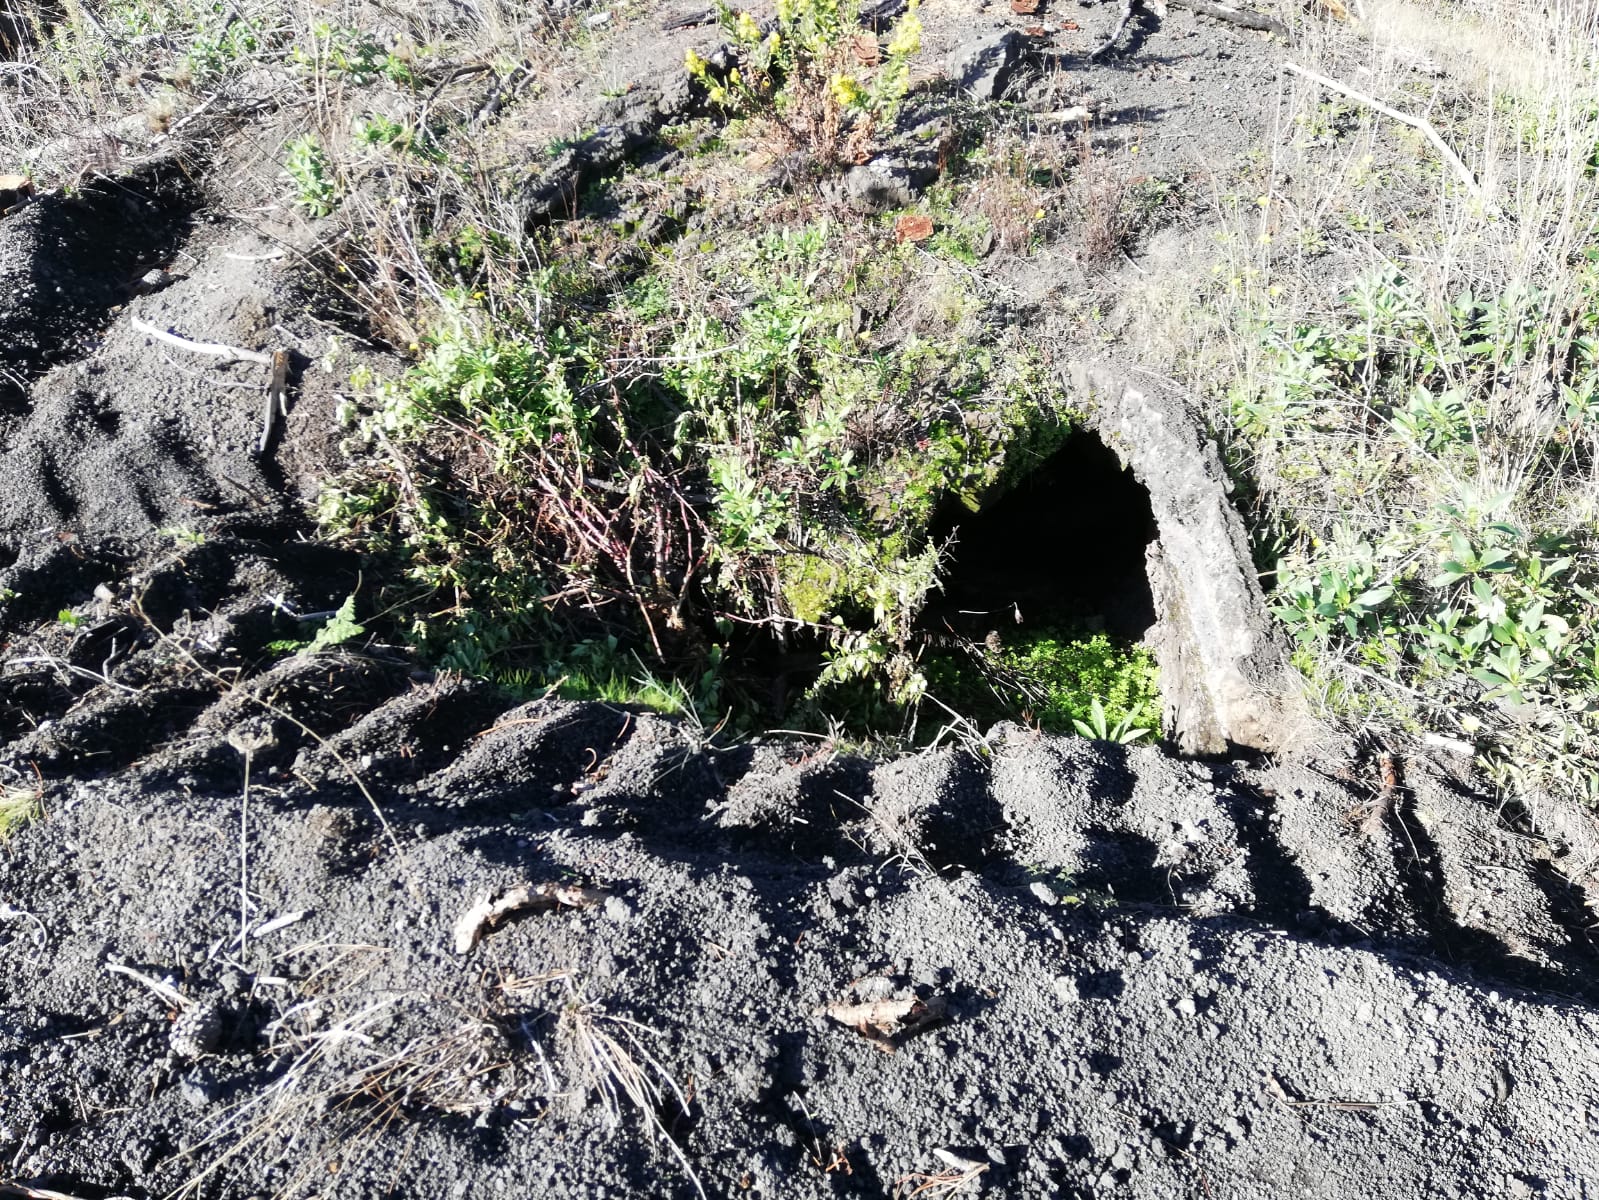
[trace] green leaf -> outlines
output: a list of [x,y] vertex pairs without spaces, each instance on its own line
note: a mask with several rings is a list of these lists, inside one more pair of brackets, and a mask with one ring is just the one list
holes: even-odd
[[312,654],[338,646],[364,633],[366,628],[355,620],[355,596],[351,594],[334,614],[315,635],[305,649],[305,654]]

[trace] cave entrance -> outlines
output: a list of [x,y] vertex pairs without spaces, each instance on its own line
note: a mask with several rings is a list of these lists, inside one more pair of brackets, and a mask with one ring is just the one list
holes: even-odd
[[980,640],[992,631],[1053,627],[1090,633],[1102,631],[1127,642],[1141,639],[1157,619],[1144,554],[1158,532],[1148,492],[1093,433],[1077,429],[1060,449],[976,514],[953,502],[935,519],[931,532],[940,545],[954,537],[940,594],[931,599],[922,617],[925,629]]

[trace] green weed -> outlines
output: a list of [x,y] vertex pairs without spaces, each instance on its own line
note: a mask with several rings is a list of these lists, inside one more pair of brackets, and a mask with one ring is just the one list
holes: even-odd
[[987,722],[1002,719],[1025,720],[1050,733],[1070,733],[1127,743],[1143,740],[1161,729],[1161,705],[1155,663],[1146,647],[1121,644],[1104,634],[1076,635],[1067,630],[1045,629],[1015,633],[983,652],[940,654],[929,668],[930,688],[952,708]]
[[306,134],[288,144],[285,151],[284,172],[295,188],[294,203],[313,217],[323,217],[332,213],[337,205],[339,194],[331,163],[326,152],[314,135]]
[[37,788],[0,787],[0,842],[4,841],[21,827],[44,816],[44,810],[41,793]]

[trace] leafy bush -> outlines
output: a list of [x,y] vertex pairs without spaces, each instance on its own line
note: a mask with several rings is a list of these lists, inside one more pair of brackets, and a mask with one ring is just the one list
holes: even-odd
[[719,21],[740,53],[740,64],[719,77],[706,60],[691,50],[684,61],[689,74],[706,86],[712,102],[737,111],[771,113],[799,144],[819,156],[825,165],[841,157],[860,158],[877,124],[892,121],[909,87],[910,61],[920,49],[921,25],[914,0],[900,17],[885,47],[860,24],[857,0],[778,0],[775,23],[765,27],[747,12],[733,10],[718,0]]
[[[1336,706],[1359,719],[1441,730],[1477,743],[1491,772],[1521,790],[1542,788],[1599,802],[1599,584],[1594,527],[1581,500],[1599,460],[1599,423],[1590,400],[1599,385],[1599,278],[1591,260],[1583,269],[1586,304],[1563,310],[1536,288],[1513,287],[1486,297],[1465,290],[1447,303],[1428,298],[1395,267],[1361,278],[1346,297],[1346,316],[1323,327],[1265,328],[1263,370],[1233,392],[1238,428],[1271,487],[1267,498],[1289,531],[1278,567],[1274,610],[1310,655],[1300,659]],[[1530,382],[1551,398],[1533,418],[1517,406]],[[1347,453],[1327,453],[1329,442],[1348,446]]]
[[[1000,482],[1012,450],[1044,447],[1066,418],[1034,395],[1026,351],[907,338],[892,350],[870,351],[851,327],[851,297],[867,286],[891,286],[914,260],[886,225],[865,239],[873,276],[862,278],[862,233],[825,221],[704,247],[690,262],[665,262],[598,304],[583,266],[553,255],[517,319],[456,292],[447,297],[416,365],[404,379],[366,388],[361,432],[386,466],[345,481],[323,497],[326,523],[398,564],[410,593],[385,600],[411,614],[407,635],[432,659],[452,668],[535,687],[569,666],[562,646],[616,639],[623,661],[664,665],[700,704],[713,660],[723,703],[755,701],[753,683],[720,658],[731,629],[766,630],[823,650],[819,690],[861,686],[880,695],[885,714],[914,704],[926,686],[914,658],[915,617],[938,580],[939,549],[927,535],[936,506],[950,495],[976,499]],[[629,664],[601,676],[637,677]]]

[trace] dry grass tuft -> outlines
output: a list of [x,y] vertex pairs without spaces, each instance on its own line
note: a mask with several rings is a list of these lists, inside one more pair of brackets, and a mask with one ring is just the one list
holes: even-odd
[[587,1082],[598,1094],[611,1127],[619,1128],[627,1111],[621,1102],[625,1098],[652,1134],[659,1137],[678,1161],[698,1195],[704,1200],[706,1192],[692,1164],[663,1119],[663,1112],[673,1112],[673,1120],[690,1117],[690,1103],[667,1069],[648,1051],[639,1035],[654,1033],[635,1021],[608,1013],[596,1002],[578,1000],[574,991],[574,999],[562,1013],[560,1027]]

